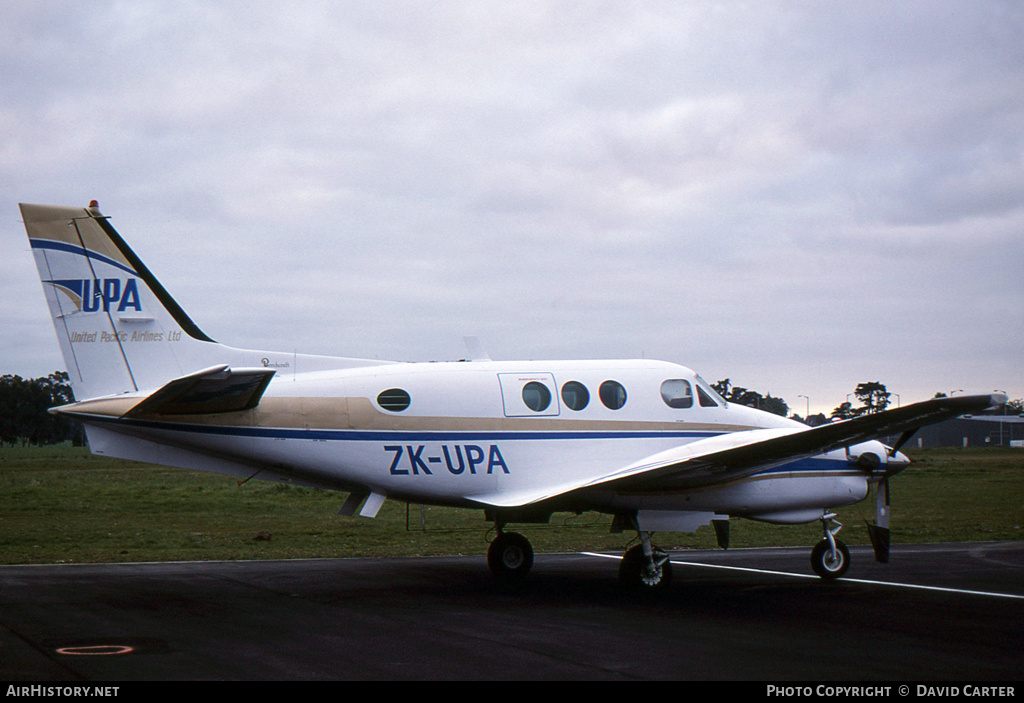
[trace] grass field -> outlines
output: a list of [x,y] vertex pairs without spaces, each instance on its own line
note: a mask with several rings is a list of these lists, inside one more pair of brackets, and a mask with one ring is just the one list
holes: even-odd
[[[484,554],[490,537],[482,511],[424,507],[388,501],[376,519],[337,516],[346,494],[254,481],[239,486],[234,478],[90,456],[85,448],[61,447],[0,448],[0,563],[103,562]],[[908,452],[916,464],[891,481],[893,543],[1023,539],[1024,531],[1024,451],[1012,449],[937,449]],[[555,514],[550,524],[515,527],[529,537],[537,552],[622,549],[633,535],[610,533],[611,517],[588,512],[581,515]],[[731,547],[812,545],[821,535],[819,525],[777,526],[736,519],[731,524]],[[861,503],[838,511],[847,544],[868,544],[864,520],[873,520],[873,495]],[[714,530],[707,526],[692,534],[661,534],[656,540],[664,549],[715,548]]]

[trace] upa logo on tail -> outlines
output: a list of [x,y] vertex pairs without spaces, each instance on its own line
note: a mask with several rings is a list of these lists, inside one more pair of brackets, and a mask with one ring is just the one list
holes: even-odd
[[125,312],[130,310],[138,312],[142,311],[137,279],[106,278],[108,279],[78,279],[44,280],[43,283],[53,286],[55,290],[64,294],[80,312]]

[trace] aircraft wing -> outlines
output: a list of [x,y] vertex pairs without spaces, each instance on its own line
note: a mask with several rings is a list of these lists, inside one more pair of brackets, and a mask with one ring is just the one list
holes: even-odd
[[573,492],[597,489],[636,494],[657,493],[686,490],[742,478],[764,470],[880,437],[902,434],[900,445],[918,428],[960,415],[982,411],[1006,403],[1006,396],[1001,394],[937,398],[899,408],[812,428],[757,429],[724,434],[682,445],[645,458],[616,472],[584,482],[543,487],[504,495],[472,496],[474,500],[498,507],[519,507],[553,499],[565,499]]
[[233,412],[251,409],[257,405],[275,373],[274,369],[256,368],[231,368],[227,365],[220,365],[172,380],[127,411],[122,417],[129,418],[157,415],[184,415]]
[[898,408],[804,430],[754,430],[713,437],[655,455],[633,465],[617,476],[606,477],[601,484],[613,483],[617,490],[630,489],[642,492],[649,490],[664,490],[669,487],[688,488],[741,478],[763,470],[881,437],[910,433],[924,426],[972,412],[978,412],[1006,403],[1006,397],[1000,394],[938,398]]

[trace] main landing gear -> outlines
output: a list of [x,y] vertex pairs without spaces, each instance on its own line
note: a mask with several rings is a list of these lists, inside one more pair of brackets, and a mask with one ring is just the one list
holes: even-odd
[[660,591],[666,589],[672,582],[672,569],[668,554],[651,543],[652,532],[641,527],[638,514],[617,514],[613,520],[612,531],[617,532],[628,530],[635,531],[640,542],[626,551],[619,565],[619,577],[621,585],[626,589],[632,591]]
[[[843,576],[849,567],[850,561],[850,555],[847,546],[835,537],[842,528],[842,524],[835,520],[835,513],[824,513],[820,519],[825,537],[812,548],[810,560],[813,571],[822,579],[831,580]],[[830,528],[830,523],[835,526]]]
[[[623,586],[630,590],[658,591],[668,587],[672,579],[672,572],[668,554],[651,543],[651,533],[639,529],[632,520],[641,543],[627,550],[619,565],[619,577]],[[534,556],[533,549],[528,539],[521,534],[503,531],[503,522],[495,525],[497,534],[488,548],[487,559],[489,568],[493,575],[503,582],[516,582],[522,580],[532,568]]]
[[667,553],[651,544],[649,532],[639,531],[641,544],[628,549],[620,563],[619,572],[620,583],[626,588],[632,590],[642,590],[659,591],[666,588],[670,585],[672,578],[671,562]]
[[498,526],[498,533],[488,549],[488,565],[492,573],[501,580],[510,581],[519,580],[526,576],[533,564],[533,551],[532,546],[526,538],[518,533],[505,532]]

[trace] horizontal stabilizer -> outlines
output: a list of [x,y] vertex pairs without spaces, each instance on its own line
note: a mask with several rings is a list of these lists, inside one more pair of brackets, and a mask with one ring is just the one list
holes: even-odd
[[147,397],[123,415],[124,419],[158,415],[189,415],[236,412],[252,409],[257,406],[275,372],[273,369],[257,368],[231,368],[227,365],[219,365],[171,381]]

